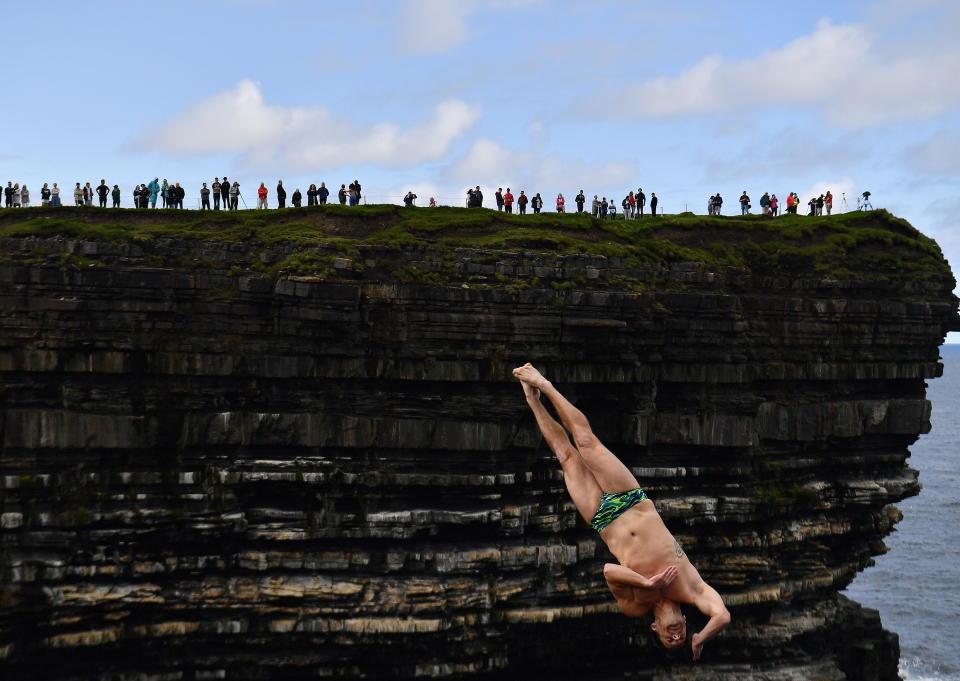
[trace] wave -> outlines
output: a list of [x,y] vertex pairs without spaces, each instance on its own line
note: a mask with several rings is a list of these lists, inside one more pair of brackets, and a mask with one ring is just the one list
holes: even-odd
[[930,665],[929,660],[917,656],[901,657],[899,671],[905,681],[960,681],[960,670],[951,670],[948,665],[947,669],[938,664]]
[[951,674],[942,674],[934,672],[917,672],[911,671],[901,668],[900,673],[904,681],[958,681],[959,676]]

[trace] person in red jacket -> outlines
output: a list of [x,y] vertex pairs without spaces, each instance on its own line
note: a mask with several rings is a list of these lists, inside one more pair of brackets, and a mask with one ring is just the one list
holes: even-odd
[[525,194],[524,190],[521,190],[520,196],[517,200],[520,215],[526,213],[526,207],[528,202],[528,198]]
[[565,200],[562,193],[558,193],[556,201],[556,212],[561,213],[565,213]]
[[267,202],[268,190],[262,182],[258,190],[258,209],[268,209]]
[[512,206],[514,201],[514,197],[511,192],[510,188],[508,187],[505,194],[503,196],[505,212],[512,213]]
[[832,193],[828,190],[824,198],[824,205],[826,209],[828,216],[832,214],[832,210],[833,198]]

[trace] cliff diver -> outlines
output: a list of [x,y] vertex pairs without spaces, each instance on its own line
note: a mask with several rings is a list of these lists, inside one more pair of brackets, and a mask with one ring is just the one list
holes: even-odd
[[[692,659],[699,660],[705,642],[718,634],[730,621],[730,615],[717,591],[706,583],[666,527],[653,504],[628,468],[598,440],[584,415],[529,363],[513,370],[513,375],[520,380],[525,396],[544,438],[563,468],[566,487],[581,516],[597,531],[619,564],[609,563],[604,566],[604,577],[621,611],[630,618],[652,613],[651,629],[666,648],[677,649],[685,645],[687,636],[686,622],[678,604],[688,602],[710,618],[702,630],[691,637]],[[541,402],[541,394],[549,399],[560,418],[558,423]]]

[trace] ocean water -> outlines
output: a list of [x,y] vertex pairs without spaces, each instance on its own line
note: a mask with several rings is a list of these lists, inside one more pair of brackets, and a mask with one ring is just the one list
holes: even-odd
[[910,466],[918,470],[923,488],[919,495],[898,504],[905,517],[886,541],[890,552],[875,559],[877,564],[859,575],[845,593],[860,603],[879,610],[884,627],[899,634],[901,649],[901,675],[908,681],[960,681],[960,523],[960,345],[946,345],[941,348],[944,376],[928,381],[927,397],[932,401],[932,431],[918,440],[911,449]]

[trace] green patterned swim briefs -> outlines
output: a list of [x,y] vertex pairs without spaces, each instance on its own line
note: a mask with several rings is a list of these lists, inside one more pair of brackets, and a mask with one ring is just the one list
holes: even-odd
[[619,493],[602,493],[599,507],[590,525],[599,532],[630,508],[648,498],[645,492],[641,488]]

